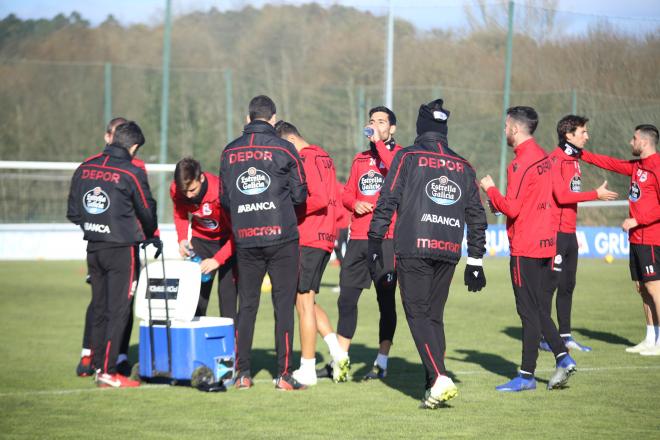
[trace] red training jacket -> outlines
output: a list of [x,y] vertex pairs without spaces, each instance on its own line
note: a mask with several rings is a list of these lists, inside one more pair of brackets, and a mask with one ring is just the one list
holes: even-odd
[[[336,209],[337,216],[336,221],[336,230],[338,231],[345,228],[348,228],[350,224],[351,212],[347,210],[340,201]],[[336,186],[337,196],[337,200],[341,201],[344,188],[344,184],[337,180]]]
[[586,151],[583,151],[582,159],[586,162],[620,174],[631,176],[631,182],[628,196],[629,200],[629,216],[635,218],[639,225],[629,231],[629,239],[630,243],[658,246],[660,242],[660,155],[656,153],[644,159],[626,160],[618,159]]
[[[192,230],[192,236],[206,240],[221,240],[227,238],[231,232],[231,226],[220,206],[219,189],[220,185],[218,177],[208,172],[204,172],[207,184],[207,190],[200,204],[194,204],[179,192],[173,180],[170,186],[170,196],[173,202],[173,215],[179,243],[188,239],[188,228],[190,223]],[[229,239],[225,244],[213,257],[219,264],[223,264],[232,256],[234,247],[233,239]]]
[[336,236],[337,198],[336,184],[337,184],[334,162],[327,152],[317,145],[309,145],[299,151],[306,177],[308,195],[306,201],[297,207],[298,218],[299,240],[300,246],[305,246],[322,249],[330,253],[333,249]]
[[553,198],[552,164],[545,152],[536,142],[533,137],[514,148],[515,159],[509,164],[507,171],[507,185],[506,196],[502,196],[498,189],[494,186],[488,189],[487,193],[495,209],[507,216],[507,233],[510,245],[510,255],[534,258],[554,257],[556,250],[556,233],[558,229],[556,211],[557,207]]
[[[390,151],[382,140],[375,144],[375,152],[373,146],[368,150],[357,154],[354,158],[348,180],[345,185],[342,200],[344,207],[352,213],[350,227],[350,239],[362,239],[366,240],[373,212],[362,215],[357,214],[353,211],[356,201],[365,201],[373,204],[375,208],[382,186],[395,154],[401,149],[401,145],[395,144]],[[396,213],[393,218],[387,233],[384,238],[392,239],[396,220]]]
[[596,190],[581,192],[581,170],[577,158],[569,155],[565,153],[563,148],[559,145],[549,156],[552,166],[553,192],[557,206],[557,211],[559,231],[565,233],[575,233],[577,220],[577,203],[587,201],[598,199]]

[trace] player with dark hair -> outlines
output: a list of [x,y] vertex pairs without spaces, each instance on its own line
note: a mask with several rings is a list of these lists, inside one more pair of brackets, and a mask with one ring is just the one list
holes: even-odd
[[518,376],[506,383],[495,388],[499,391],[522,391],[536,389],[535,371],[541,336],[546,338],[556,358],[556,370],[548,382],[548,389],[562,388],[577,369],[575,361],[570,357],[550,314],[552,293],[548,287],[551,283],[553,258],[556,254],[556,235],[558,227],[553,192],[552,164],[545,152],[535,141],[533,134],[538,124],[538,115],[532,107],[519,106],[508,108],[505,126],[507,144],[514,149],[515,157],[507,169],[507,185],[505,197],[500,193],[489,174],[480,180],[481,187],[489,196],[493,209],[507,216],[507,230],[510,246],[510,271],[516,306],[522,325],[522,362]]
[[162,250],[162,242],[153,236],[157,228],[156,204],[151,195],[146,173],[139,167],[132,164],[131,160],[145,140],[139,126],[133,122],[127,122],[116,127],[112,141],[101,154],[91,157],[81,164],[73,175],[68,201],[67,219],[80,226],[87,241],[87,261],[92,287],[92,306],[94,318],[92,332],[92,365],[98,368],[95,380],[100,387],[134,387],[140,384],[117,373],[116,362],[137,283],[137,243],[147,240],[157,245],[159,254]]
[[[205,316],[214,278],[218,277],[218,293],[220,316],[235,319],[237,310],[236,269],[233,255],[233,241],[231,237],[231,227],[221,207],[219,194],[220,182],[218,177],[208,172],[202,172],[200,162],[188,157],[181,160],[176,164],[173,181],[170,186],[170,195],[173,202],[173,215],[178,238],[179,254],[183,257],[189,257],[192,251],[203,259],[200,264],[201,273],[211,273],[211,279],[201,283],[199,300],[195,316]],[[191,226],[192,236],[188,241],[188,230]]]
[[660,255],[660,156],[657,152],[659,135],[658,130],[654,125],[642,124],[636,127],[630,143],[632,155],[637,158],[632,160],[617,159],[585,150],[581,158],[586,162],[611,171],[631,177],[629,195],[629,217],[622,222],[622,229],[629,233],[630,249],[630,267],[631,277],[642,300],[646,323],[646,337],[636,346],[625,348],[627,352],[651,356],[660,356],[660,329],[659,325],[660,307],[660,271],[655,260],[656,249]]
[[402,302],[413,338],[424,367],[427,379],[423,407],[434,409],[457,395],[457,387],[447,375],[444,359],[446,349],[443,316],[455,267],[460,258],[464,227],[467,227],[468,256],[464,279],[469,291],[479,292],[486,284],[482,263],[485,247],[486,215],[480,199],[475,171],[469,163],[449,148],[447,139],[449,111],[443,108],[443,99],[438,99],[420,106],[417,124],[417,136],[412,146],[398,152],[382,188],[370,225],[368,244],[369,263],[373,267],[382,266],[383,253],[382,242],[395,211],[398,215],[394,238],[394,251],[396,255],[396,269],[400,285]]
[[[588,118],[575,115],[567,115],[560,120],[557,125],[558,145],[549,156],[552,164],[553,192],[558,209],[559,227],[557,234],[557,252],[553,261],[554,282],[551,287],[557,287],[556,308],[559,332],[567,348],[588,352],[592,348],[576,342],[571,333],[571,315],[573,291],[575,287],[578,257],[578,243],[576,234],[577,210],[579,202],[595,200],[614,200],[618,194],[607,189],[607,180],[598,188],[591,191],[582,192],[581,171],[578,160],[589,137],[587,128]],[[549,344],[543,339],[539,346],[546,351],[551,351]]]
[[292,143],[301,157],[307,181],[308,195],[306,202],[297,206],[300,250],[300,264],[296,304],[299,320],[301,351],[300,368],[293,372],[293,377],[304,385],[313,385],[317,383],[316,368],[316,337],[317,331],[324,339],[328,345],[331,355],[336,355],[339,350],[337,339],[326,313],[315,301],[315,296],[319,291],[322,277],[334,247],[338,199],[336,175],[334,163],[328,153],[319,146],[310,144],[303,138],[296,127],[289,122],[279,121],[275,126],[278,136]]
[[269,97],[261,95],[252,99],[249,105],[249,112],[242,136],[227,145],[222,153],[220,162],[221,202],[231,221],[237,256],[239,306],[236,331],[236,357],[237,378],[235,386],[239,389],[246,389],[252,386],[250,359],[253,337],[263,278],[267,272],[272,284],[272,297],[275,319],[275,340],[278,362],[276,388],[283,390],[297,390],[307,388],[292,377],[292,350],[295,302],[298,279],[299,255],[299,234],[294,206],[304,203],[307,197],[307,188],[303,166],[295,147],[287,141],[278,137],[274,129],[276,118],[276,106]]
[[[76,369],[76,374],[81,377],[91,376],[96,371],[92,364],[91,347],[91,339],[92,325],[94,318],[91,300],[87,308],[85,317],[81,357]],[[117,371],[126,376],[130,375],[131,371],[131,366],[128,361],[128,352],[133,324],[133,310],[131,305],[129,315],[122,340],[119,354],[117,358]],[[104,135],[104,140],[106,146],[112,143],[113,138],[116,127],[129,121],[122,117],[115,117],[108,122]],[[146,171],[145,163],[137,157],[134,156],[131,160],[132,164]],[[89,273],[86,278],[86,282],[91,284]],[[158,236],[158,231],[153,235]],[[139,260],[137,264],[139,267]]]
[[379,327],[379,347],[378,354],[371,371],[366,375],[365,379],[383,379],[387,373],[387,362],[396,327],[396,311],[395,304],[396,274],[394,270],[394,254],[392,238],[395,222],[393,221],[383,241],[384,256],[383,260],[384,266],[375,271],[370,270],[368,263],[367,242],[367,234],[375,206],[382,186],[395,154],[401,148],[395,141],[393,136],[396,130],[396,115],[390,110],[382,105],[369,110],[369,127],[374,133],[368,137],[370,141],[370,149],[356,155],[353,161],[349,177],[342,196],[343,206],[352,213],[348,245],[340,273],[340,292],[338,300],[339,317],[337,331],[341,352],[332,369],[326,366],[325,371],[331,371],[335,382],[347,381],[350,369],[349,348],[357,326],[358,308],[358,301],[363,289],[368,289],[373,281],[375,287],[380,314]]

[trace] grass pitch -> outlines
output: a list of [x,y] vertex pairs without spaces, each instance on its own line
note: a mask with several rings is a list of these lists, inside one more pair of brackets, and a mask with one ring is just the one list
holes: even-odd
[[[485,262],[488,286],[479,294],[469,293],[462,283],[463,262],[458,266],[445,314],[447,344],[446,363],[460,391],[448,408],[431,411],[416,408],[423,393],[424,373],[398,300],[399,320],[386,380],[379,382],[360,383],[376,356],[378,311],[373,290],[364,291],[359,306],[358,328],[351,351],[353,381],[337,385],[327,380],[304,392],[276,392],[271,381],[275,368],[272,308],[269,294],[263,294],[255,335],[253,362],[256,386],[249,390],[210,394],[179,386],[148,385],[135,389],[97,389],[90,378],[77,378],[74,373],[79,356],[84,313],[90,297],[90,287],[84,283],[84,262],[1,262],[0,271],[3,286],[0,296],[0,438],[145,438],[172,439],[233,438],[337,438],[562,438],[658,438],[660,434],[658,411],[660,383],[660,358],[626,354],[624,348],[640,341],[644,334],[642,306],[629,278],[626,261],[581,260],[573,310],[574,334],[579,341],[593,347],[593,353],[572,353],[579,366],[567,389],[548,392],[544,386],[555,366],[551,354],[541,352],[537,370],[538,390],[516,394],[497,393],[494,387],[514,376],[521,356],[520,328],[509,280],[507,259],[487,258]],[[336,323],[336,294],[331,289],[338,281],[338,269],[329,266],[318,301]],[[328,360],[326,346],[319,338],[317,363]],[[132,362],[137,360],[137,321],[131,351]],[[299,340],[295,334],[295,363],[299,362]],[[208,308],[217,315],[217,297]]]

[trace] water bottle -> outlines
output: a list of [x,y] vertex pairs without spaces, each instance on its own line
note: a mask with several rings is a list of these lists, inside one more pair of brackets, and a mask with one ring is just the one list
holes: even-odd
[[364,127],[363,132],[363,133],[366,137],[370,137],[374,135],[374,129],[370,127]]
[[214,357],[215,365],[215,377],[216,381],[222,381],[223,385],[229,387],[233,385],[235,380],[235,361],[233,356],[222,356],[218,357]]
[[[195,252],[190,249],[189,248],[190,257],[190,261],[194,262],[198,264],[201,264],[202,260],[201,256],[197,255]],[[201,276],[201,281],[202,283],[207,282],[211,280],[211,273],[202,273]]]

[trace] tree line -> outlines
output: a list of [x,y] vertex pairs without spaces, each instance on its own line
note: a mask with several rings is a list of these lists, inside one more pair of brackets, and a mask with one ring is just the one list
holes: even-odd
[[[238,136],[244,122],[247,103],[255,94],[269,94],[277,103],[279,116],[294,123],[309,141],[324,146],[336,160],[338,175],[346,178],[353,155],[366,146],[360,133],[368,108],[383,103],[384,61],[386,18],[348,7],[310,4],[298,6],[282,5],[227,11],[194,12],[173,19],[169,121],[169,163],[189,154],[199,158],[206,169],[217,173],[219,154],[231,134]],[[79,161],[101,148],[104,122],[104,63],[112,64],[112,113],[137,120],[145,132],[148,144],[139,152],[148,163],[158,161],[161,103],[163,26],[139,24],[124,27],[112,16],[94,27],[78,13],[41,20],[23,20],[11,14],[0,21],[0,149],[3,160]],[[625,35],[606,23],[597,22],[585,33],[555,38],[553,20],[528,14],[514,37],[511,105],[533,105],[540,113],[539,140],[548,151],[556,144],[555,123],[577,103],[577,112],[591,118],[591,142],[600,152],[628,157],[627,143],[636,124],[658,122],[660,114],[660,33],[641,36]],[[452,113],[449,123],[449,144],[476,166],[478,174],[498,175],[506,34],[495,12],[483,9],[471,17],[470,28],[462,31],[437,29],[422,32],[405,20],[395,19],[394,108],[400,122],[395,137],[402,146],[413,142],[418,105],[441,96]],[[592,167],[584,171],[586,187],[597,185],[606,174]],[[617,192],[625,196],[626,179],[608,177]],[[227,99],[232,100],[232,127],[227,127]],[[229,68],[232,80],[228,89],[225,73]],[[13,197],[4,190],[0,198]]]

